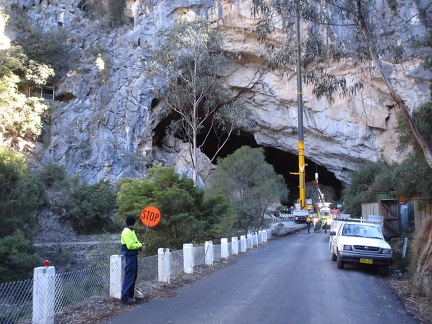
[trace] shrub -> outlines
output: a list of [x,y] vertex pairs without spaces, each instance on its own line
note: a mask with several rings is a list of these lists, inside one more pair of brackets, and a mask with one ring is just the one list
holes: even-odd
[[355,216],[361,216],[361,204],[366,203],[375,202],[377,199],[377,192],[389,192],[394,190],[395,184],[394,185],[395,180],[393,174],[395,167],[384,162],[375,163],[373,162],[365,162],[360,169],[352,173],[352,179],[350,185],[346,187],[343,192],[345,211]]
[[116,195],[114,189],[109,182],[101,181],[99,183],[92,185],[80,184],[75,187],[68,202],[66,207],[71,225],[78,234],[91,234],[104,232],[113,230],[113,226],[112,217],[116,208],[116,203],[115,199]]
[[31,237],[36,228],[35,215],[39,207],[42,203],[42,197],[44,189],[43,185],[39,180],[28,173],[26,160],[23,155],[7,149],[0,149],[0,238],[10,235],[16,228],[20,228],[24,232],[26,237]]
[[32,278],[33,270],[38,264],[41,265],[42,258],[36,253],[31,240],[26,238],[21,230],[16,230],[16,231],[0,240],[0,258],[2,262],[0,266],[0,282],[7,282],[27,279]]
[[138,223],[135,227],[141,241],[145,240],[149,245],[146,254],[155,253],[157,247],[165,246],[174,249],[181,249],[184,242],[201,242],[218,237],[224,233],[229,233],[232,227],[234,216],[232,208],[226,198],[210,196],[204,198],[204,190],[195,187],[192,180],[184,176],[180,176],[171,168],[163,168],[159,166],[154,166],[149,171],[149,177],[142,179],[125,179],[119,183],[119,191],[117,195],[117,200],[119,207],[118,214],[123,224],[127,214],[132,214],[139,219],[142,209],[149,205],[154,205],[160,209],[162,216],[162,220],[157,227],[148,229]]
[[275,172],[272,166],[266,162],[262,149],[258,148],[254,149],[247,146],[243,146],[232,154],[223,159],[218,160],[218,168],[210,175],[208,193],[211,194],[220,193],[227,197],[236,210],[236,216],[234,228],[246,233],[251,230],[257,230],[264,225],[264,215],[268,207],[276,201],[279,203],[281,199],[286,198],[288,191],[286,188],[283,177]]
[[66,178],[66,172],[63,166],[56,164],[52,163],[48,163],[50,164],[45,165],[41,177],[42,182],[49,188],[53,187],[55,183],[59,182],[63,182]]

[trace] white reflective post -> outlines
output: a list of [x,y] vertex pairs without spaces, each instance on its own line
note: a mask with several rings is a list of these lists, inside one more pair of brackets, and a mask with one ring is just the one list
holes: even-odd
[[110,258],[110,297],[118,299],[121,299],[121,295],[122,285],[124,277],[125,265],[125,257],[122,255],[111,255]]
[[163,249],[165,248],[158,248],[158,281],[161,282],[170,283],[170,274],[171,254],[169,248]]
[[214,259],[213,242],[211,241],[206,241],[205,244],[205,264],[208,265],[213,265]]
[[34,269],[33,296],[33,303],[32,324],[54,324],[54,312],[55,290],[55,268],[51,266],[47,267],[38,267]]
[[193,273],[194,261],[193,244],[189,243],[185,243],[184,245],[183,243],[183,248],[184,268],[184,272],[187,273],[191,274]]

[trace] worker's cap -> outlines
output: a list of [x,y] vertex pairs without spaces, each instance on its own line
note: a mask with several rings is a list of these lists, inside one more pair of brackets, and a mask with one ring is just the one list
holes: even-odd
[[129,214],[126,218],[126,224],[129,226],[131,226],[135,224],[136,222],[136,218],[134,216],[130,215]]

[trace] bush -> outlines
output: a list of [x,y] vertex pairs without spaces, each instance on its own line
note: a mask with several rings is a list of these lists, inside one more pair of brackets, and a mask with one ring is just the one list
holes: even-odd
[[[44,33],[35,28],[29,36],[18,39],[18,43],[23,49],[26,55],[31,59],[49,66],[54,69],[55,75],[59,76],[66,71],[67,71],[70,66],[71,62],[69,62],[69,48],[65,44],[65,42],[68,38],[68,31],[61,29],[54,29]],[[54,74],[49,76],[53,78]]]
[[115,199],[116,195],[114,189],[109,182],[102,181],[97,184],[90,185],[81,184],[76,186],[72,192],[66,207],[71,225],[78,234],[91,234],[104,232],[108,232],[114,230],[112,218],[116,208],[116,203]]
[[5,149],[0,149],[0,238],[3,238],[11,234],[15,229],[20,228],[24,233],[26,237],[31,237],[37,227],[34,217],[42,203],[42,197],[44,189],[43,185],[39,180],[28,173],[26,161],[22,155],[11,150]]
[[390,165],[384,162],[375,163],[373,162],[365,162],[360,169],[352,173],[352,177],[350,185],[346,187],[343,192],[345,212],[352,214],[354,216],[361,216],[362,210],[361,204],[364,203],[376,202],[378,192],[389,192],[394,190],[395,186],[395,180],[394,175],[395,165]]
[[41,175],[41,180],[48,188],[52,188],[53,187],[55,183],[62,182],[66,180],[66,172],[63,166],[56,164],[52,163],[48,163],[50,164],[45,165],[43,171]]
[[25,238],[24,234],[21,230],[17,230],[12,234],[0,239],[0,258],[2,262],[0,266],[0,282],[7,282],[28,279],[32,277],[34,268],[39,265],[42,265],[42,258],[36,253],[31,240]]
[[127,214],[131,214],[139,219],[142,209],[149,205],[154,205],[160,209],[162,216],[162,220],[157,227],[147,229],[141,224],[135,226],[139,238],[149,244],[146,254],[156,253],[156,247],[164,246],[174,249],[182,249],[182,245],[186,242],[201,242],[218,237],[224,233],[229,233],[232,228],[233,211],[228,200],[221,197],[204,197],[204,190],[195,187],[192,180],[186,177],[182,177],[175,173],[174,169],[155,166],[149,170],[149,177],[144,179],[125,179],[119,183],[119,189],[117,200],[119,207],[118,214],[123,224]]
[[211,175],[209,179],[209,184],[208,193],[212,194],[219,193],[227,197],[235,209],[236,213],[234,228],[240,230],[244,233],[248,233],[250,230],[254,231],[264,226],[264,215],[268,207],[275,202],[280,202],[280,200],[286,198],[288,191],[285,185],[283,177],[275,172],[272,166],[266,162],[262,149],[258,148],[254,149],[247,146],[243,146],[232,154],[223,159],[218,160],[218,167]]

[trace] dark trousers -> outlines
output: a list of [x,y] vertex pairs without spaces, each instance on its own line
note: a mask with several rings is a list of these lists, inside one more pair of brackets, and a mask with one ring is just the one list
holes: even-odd
[[311,222],[307,222],[307,230],[309,234],[310,232]]
[[124,279],[122,288],[121,297],[122,300],[126,300],[129,298],[134,298],[135,290],[135,284],[137,277],[138,264],[138,260],[137,256],[125,256],[125,260],[126,262]]

